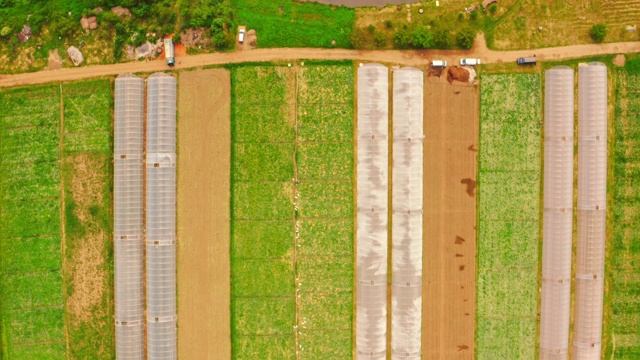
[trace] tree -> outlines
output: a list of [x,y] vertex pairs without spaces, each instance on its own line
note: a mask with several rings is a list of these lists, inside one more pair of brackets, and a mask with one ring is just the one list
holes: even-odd
[[[498,9],[497,5],[494,4],[489,7],[489,12],[493,15],[495,15]],[[545,6],[544,4],[543,6]]]
[[11,31],[11,28],[8,26],[4,26],[0,31],[0,36],[4,37],[8,35]]
[[411,39],[407,31],[405,30],[398,30],[394,35],[393,41],[395,49],[396,48],[401,49],[405,49],[409,47]]
[[601,24],[594,24],[591,29],[590,34],[595,43],[602,43],[604,40],[607,34],[607,29],[605,24],[599,23]]
[[434,43],[436,48],[442,49],[446,49],[450,48],[451,44],[451,38],[450,33],[448,30],[442,29],[438,29],[434,34]]
[[472,21],[474,21],[478,19],[478,12],[479,11],[475,10],[471,12],[470,17]]
[[412,32],[411,37],[411,42],[413,43],[413,47],[421,49],[427,49],[433,47],[434,43],[432,32],[425,26],[419,26]]
[[456,36],[456,41],[458,45],[459,46],[464,49],[470,49],[473,45],[475,38],[475,32],[470,28],[464,28],[460,30]]

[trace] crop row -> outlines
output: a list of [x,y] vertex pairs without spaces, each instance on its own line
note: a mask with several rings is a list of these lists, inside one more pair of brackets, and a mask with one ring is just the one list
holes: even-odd
[[[242,67],[234,69],[232,77],[234,99],[232,113],[232,330],[233,356],[237,359],[260,357],[291,358],[327,358],[344,357],[351,354],[351,335],[353,268],[353,185],[352,115],[352,66],[308,66],[297,70],[274,67]],[[330,98],[334,87],[340,98]]]
[[640,134],[637,125],[640,120],[640,74],[630,71],[620,70],[617,76],[617,84],[615,122],[615,136],[613,152],[613,179],[611,188],[613,193],[612,222],[613,233],[607,246],[608,256],[607,272],[608,280],[608,295],[609,299],[606,303],[608,317],[608,329],[605,333],[612,337],[605,343],[609,346],[605,351],[605,356],[618,359],[635,359],[640,357],[640,305],[638,301],[640,293],[640,246],[637,240],[640,235],[637,225],[640,221],[640,193],[638,189],[640,174],[640,154],[637,150],[640,146]]
[[538,283],[537,275],[538,267],[540,171],[540,79],[538,75],[519,74],[515,75],[486,75],[482,77],[478,189],[479,195],[477,308],[478,325],[476,336],[478,359],[514,358],[534,358],[535,350]]

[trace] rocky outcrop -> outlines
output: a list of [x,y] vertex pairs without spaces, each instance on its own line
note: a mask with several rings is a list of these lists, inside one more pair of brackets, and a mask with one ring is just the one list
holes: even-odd
[[67,53],[69,57],[75,66],[79,66],[84,60],[84,58],[82,54],[79,49],[73,46],[72,46],[68,48]]
[[82,16],[81,20],[80,21],[82,28],[87,31],[90,30],[94,30],[96,29],[98,25],[96,16],[89,16],[91,17]]

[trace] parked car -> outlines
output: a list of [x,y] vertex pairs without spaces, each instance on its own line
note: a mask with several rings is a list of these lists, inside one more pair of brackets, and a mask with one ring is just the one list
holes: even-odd
[[447,61],[443,60],[433,60],[431,64],[434,67],[447,67]]
[[238,41],[241,45],[244,41],[245,37],[245,29],[240,29],[238,35]]
[[534,56],[532,57],[522,57],[517,59],[516,63],[519,65],[526,65],[530,64],[535,65],[536,63],[536,57]]
[[479,65],[481,64],[481,60],[477,58],[462,58],[460,61],[460,65],[465,66],[472,66]]

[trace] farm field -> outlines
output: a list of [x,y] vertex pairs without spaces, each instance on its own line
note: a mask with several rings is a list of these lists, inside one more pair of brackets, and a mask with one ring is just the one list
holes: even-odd
[[0,286],[0,319],[2,326],[2,358],[56,359],[65,357],[80,358],[93,354],[113,357],[112,301],[113,297],[110,217],[110,164],[111,88],[109,79],[88,82],[13,89],[0,92],[0,137],[1,141],[0,162],[0,203],[2,223],[0,230],[0,271],[2,275]]
[[270,358],[301,359],[349,358],[352,352],[353,284],[353,69],[351,63],[339,65],[313,65],[289,67],[263,66],[242,66],[232,69],[232,86],[234,94],[232,109],[232,192],[231,283],[233,359]]
[[541,89],[540,76],[536,74],[487,75],[483,75],[480,96],[480,134],[478,186],[479,198],[477,300],[477,330],[476,335],[478,359],[533,359],[536,353],[538,278],[538,260],[540,213],[540,159]]
[[230,228],[230,158],[231,150],[230,105],[231,101],[229,72],[225,70],[186,71],[179,75],[178,164],[177,198],[178,250],[177,273],[178,295],[178,356],[182,359],[209,358],[220,357],[228,360],[231,355],[230,326],[230,260],[229,256]]
[[424,214],[423,279],[423,359],[472,359],[474,355],[476,241],[476,189],[478,134],[478,91],[476,87],[447,84],[443,78],[426,77],[424,96],[424,131],[425,135],[424,158]]
[[640,194],[640,154],[637,150],[640,146],[640,132],[637,126],[640,119],[640,74],[637,60],[627,62],[627,68],[617,70],[617,83],[613,147],[611,151],[613,166],[612,180],[609,185],[611,209],[609,229],[612,229],[607,246],[607,279],[606,288],[608,299],[605,304],[607,331],[605,331],[607,348],[604,349],[605,357],[619,359],[636,359],[640,357],[640,276],[640,247],[638,243],[640,216],[639,206]]

